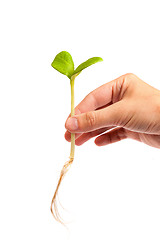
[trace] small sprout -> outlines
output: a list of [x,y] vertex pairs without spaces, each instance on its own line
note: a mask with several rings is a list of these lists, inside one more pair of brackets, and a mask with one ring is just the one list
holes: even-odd
[[[74,70],[74,63],[72,57],[68,52],[64,51],[58,53],[54,59],[51,65],[52,67],[61,73],[65,75],[70,79],[71,93],[71,117],[74,116],[74,81],[77,76],[81,73],[81,71],[90,66],[98,62],[103,61],[103,59],[99,57],[94,57],[89,59],[81,64]],[[56,220],[63,224],[63,222],[58,211],[57,204],[57,199],[56,199],[58,192],[58,190],[62,180],[69,169],[74,160],[75,144],[75,134],[71,132],[71,145],[69,161],[66,162],[63,167],[61,171],[59,179],[51,204],[51,211],[53,215]]]

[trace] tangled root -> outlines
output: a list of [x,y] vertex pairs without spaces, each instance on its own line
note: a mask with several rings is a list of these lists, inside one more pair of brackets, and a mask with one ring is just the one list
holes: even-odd
[[61,171],[58,183],[53,197],[52,200],[50,209],[53,216],[56,220],[57,221],[64,225],[64,222],[59,213],[57,204],[57,200],[58,192],[60,185],[62,181],[62,180],[68,171],[71,166],[73,162],[74,158],[72,158],[70,157],[69,161],[66,162],[63,167]]

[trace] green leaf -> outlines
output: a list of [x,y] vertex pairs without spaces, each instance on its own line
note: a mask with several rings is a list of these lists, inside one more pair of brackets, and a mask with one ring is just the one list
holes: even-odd
[[70,79],[73,74],[74,70],[74,63],[72,57],[68,52],[64,51],[63,51],[59,53],[58,53],[54,59],[51,65],[52,67],[61,73],[65,75]]
[[78,75],[82,70],[92,65],[93,64],[97,63],[98,62],[103,61],[103,59],[99,57],[94,57],[92,58],[91,58],[79,65],[74,71],[73,75],[76,74]]

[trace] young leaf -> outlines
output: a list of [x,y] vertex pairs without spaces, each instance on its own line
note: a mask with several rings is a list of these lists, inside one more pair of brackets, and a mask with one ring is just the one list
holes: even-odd
[[97,63],[98,62],[103,61],[103,59],[99,57],[94,57],[92,58],[91,58],[81,64],[74,70],[73,75],[76,74],[78,75],[82,70],[92,65],[93,64]]
[[54,68],[61,73],[65,75],[70,79],[73,74],[74,70],[74,63],[71,55],[67,52],[65,51],[61,51],[63,52],[58,53],[54,59],[51,65]]

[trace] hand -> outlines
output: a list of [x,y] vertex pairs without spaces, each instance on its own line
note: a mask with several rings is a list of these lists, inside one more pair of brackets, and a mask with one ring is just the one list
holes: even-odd
[[75,145],[80,145],[92,138],[96,136],[95,143],[98,146],[102,146],[122,140],[122,139],[131,138],[147,144],[154,147],[160,148],[160,91],[152,87],[133,74],[127,74],[101,86],[90,93],[81,101],[75,109],[75,117],[68,117],[65,126],[67,130],[65,134],[65,140],[70,141],[71,136],[70,132],[75,133],[76,138]]

